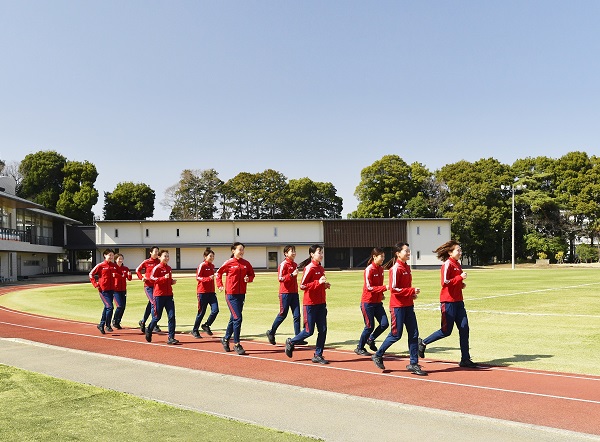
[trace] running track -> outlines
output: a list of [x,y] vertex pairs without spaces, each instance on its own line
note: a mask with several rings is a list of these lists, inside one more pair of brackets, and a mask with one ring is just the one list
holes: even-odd
[[[219,373],[396,402],[489,417],[586,433],[600,435],[600,377],[595,376],[548,372],[502,367],[485,367],[473,370],[459,368],[457,364],[425,358],[419,361],[430,376],[421,377],[410,374],[404,369],[409,360],[386,355],[384,372],[376,368],[370,358],[360,357],[349,351],[326,349],[326,357],[332,364],[325,366],[311,363],[313,347],[296,347],[293,359],[286,358],[282,345],[273,346],[264,341],[243,341],[247,356],[239,356],[234,353],[225,353],[217,336],[195,339],[186,333],[176,335],[182,345],[166,346],[166,333],[154,334],[152,343],[147,343],[139,329],[115,330],[113,334],[100,335],[94,324],[52,318],[15,311],[0,306],[0,337],[25,339],[52,345]],[[10,291],[30,288],[26,286],[0,287],[0,296]]]

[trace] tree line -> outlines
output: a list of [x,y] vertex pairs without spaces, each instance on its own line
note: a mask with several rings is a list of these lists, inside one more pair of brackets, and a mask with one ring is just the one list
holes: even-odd
[[[484,264],[493,260],[508,261],[511,255],[512,200],[514,191],[515,209],[515,248],[518,259],[544,256],[559,260],[576,258],[576,246],[584,237],[591,244],[578,249],[589,259],[597,259],[597,248],[593,247],[600,235],[600,158],[576,150],[556,159],[543,156],[519,159],[509,166],[493,158],[481,159],[475,162],[461,161],[446,165],[433,173],[420,163],[407,164],[399,155],[386,155],[363,169],[355,193],[360,204],[348,218],[451,218],[453,238],[461,242],[464,256],[473,264]],[[316,219],[341,217],[342,201],[332,183],[313,181],[309,178],[291,179],[272,169],[257,173],[242,172],[227,181],[222,181],[214,169],[183,170],[178,181],[167,189],[160,204],[171,211],[169,219]],[[16,177],[18,196],[34,201],[61,214],[88,224],[93,222],[92,206],[97,203],[98,193],[94,186],[98,173],[92,163],[71,161],[54,151],[40,151],[26,156],[19,165],[0,163],[4,173]],[[145,219],[153,216],[156,194],[148,185],[143,183],[119,182],[113,191],[104,193],[103,219]]]
[[342,198],[338,196],[336,188],[329,182],[315,182],[309,178],[293,179],[289,180],[281,173],[271,169],[256,173],[242,172],[225,182],[219,179],[217,171],[213,169],[201,170],[186,169],[181,174],[179,182],[167,188],[161,204],[170,211],[170,219],[307,219],[340,218],[342,211]]
[[[397,155],[387,155],[362,170],[361,179],[355,194],[359,200],[358,208],[349,217],[433,218],[442,217],[452,219],[452,237],[462,243],[463,254],[473,264],[485,264],[495,259],[510,260],[512,229],[512,199],[514,191],[515,241],[516,255],[518,259],[545,257],[553,260],[565,256],[571,260],[577,259],[576,245],[583,240],[590,244],[578,247],[589,258],[590,248],[600,235],[600,158],[576,150],[556,159],[543,156],[518,159],[511,165],[504,164],[493,158],[481,159],[475,162],[461,161],[446,165],[432,174],[420,163],[408,164]],[[592,247],[598,260],[598,247]]]

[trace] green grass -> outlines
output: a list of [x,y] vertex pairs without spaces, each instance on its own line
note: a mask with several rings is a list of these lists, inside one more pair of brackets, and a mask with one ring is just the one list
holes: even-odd
[[160,441],[235,440],[246,441],[291,441],[310,440],[299,436],[170,406],[125,394],[63,380],[10,367],[0,365],[0,431],[0,441],[60,441],[75,440],[142,441],[149,439]]
[[[467,287],[464,292],[471,330],[471,353],[474,360],[482,363],[566,372],[600,375],[600,313],[598,268],[552,267],[548,269],[468,269]],[[51,288],[35,289],[0,296],[0,304],[23,311],[98,323],[102,308],[97,292],[90,283]],[[359,305],[362,283],[362,271],[330,271],[326,273],[333,287],[328,291],[328,328],[327,347],[351,349],[355,346],[363,326]],[[253,283],[248,286],[242,330],[242,339],[266,339],[264,333],[271,325],[278,308],[277,294],[278,286],[275,273],[259,273]],[[439,270],[413,270],[413,285],[421,288],[422,293],[415,303],[421,337],[426,336],[439,328]],[[178,331],[190,331],[196,314],[195,280],[192,276],[178,275],[178,283],[174,286]],[[136,326],[147,303],[140,281],[134,281],[128,285],[128,303],[123,325]],[[427,357],[455,361],[459,360],[458,335],[454,330],[453,335],[428,346]],[[219,294],[221,312],[212,329],[223,332],[229,316],[223,296]],[[282,325],[277,336],[279,342],[290,336],[293,328],[289,317]],[[404,338],[389,350],[403,354],[408,351]]]

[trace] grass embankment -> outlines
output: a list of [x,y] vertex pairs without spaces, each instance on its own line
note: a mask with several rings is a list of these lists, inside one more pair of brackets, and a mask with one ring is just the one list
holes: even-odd
[[0,441],[63,441],[72,440],[141,441],[149,439],[160,441],[195,441],[199,440],[214,441],[298,441],[310,439],[261,427],[182,409],[116,392],[63,380],[10,367],[0,365],[0,423]]

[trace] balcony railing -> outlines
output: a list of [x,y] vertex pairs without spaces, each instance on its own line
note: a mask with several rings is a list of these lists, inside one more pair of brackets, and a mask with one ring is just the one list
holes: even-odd
[[53,245],[53,238],[44,236],[34,236],[29,232],[12,229],[4,228],[0,228],[0,240],[12,241],[27,242],[31,244],[51,246]]
[[13,229],[4,228],[0,228],[0,240],[17,241],[25,241],[26,232],[20,231]]

